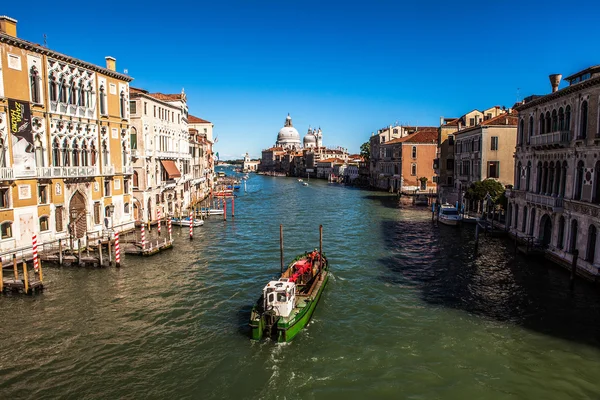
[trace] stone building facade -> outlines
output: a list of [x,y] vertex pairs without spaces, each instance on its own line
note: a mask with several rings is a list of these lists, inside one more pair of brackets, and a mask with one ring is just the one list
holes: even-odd
[[116,59],[107,56],[105,68],[48,49],[17,37],[17,21],[2,15],[0,24],[0,251],[31,246],[33,233],[41,243],[59,239],[79,239],[106,234],[113,230],[128,230],[134,227],[132,208],[133,199],[131,178],[133,171],[130,161],[129,88],[130,77],[116,72]]
[[509,195],[508,216],[510,230],[514,235],[531,237],[546,249],[546,254],[560,262],[572,263],[574,250],[578,250],[577,266],[582,272],[595,277],[599,276],[600,260],[598,233],[600,225],[600,67],[596,65],[567,77],[568,86],[558,90],[560,75],[551,75],[552,93],[542,96],[530,96],[517,109],[519,114],[517,143],[515,157],[515,171],[514,186]]

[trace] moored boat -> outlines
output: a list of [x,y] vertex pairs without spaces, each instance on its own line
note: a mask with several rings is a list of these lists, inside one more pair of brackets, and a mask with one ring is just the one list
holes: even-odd
[[261,295],[251,312],[250,325],[252,332],[252,339],[259,340],[267,337],[280,342],[289,342],[305,327],[310,320],[329,278],[327,258],[316,249],[295,258],[277,280],[272,280],[264,287]]
[[[186,226],[189,227],[190,225],[190,219],[191,218],[187,217],[182,219],[178,218],[172,218],[171,221],[172,225],[182,226]],[[203,225],[204,223],[205,222],[201,219],[194,219],[193,222],[193,227],[198,227]]]
[[224,214],[224,210],[222,209],[208,208],[204,207],[200,209],[200,212],[205,215],[220,215]]
[[438,221],[444,224],[453,226],[458,225],[462,218],[456,207],[452,205],[448,204],[443,204],[440,208],[438,216]]

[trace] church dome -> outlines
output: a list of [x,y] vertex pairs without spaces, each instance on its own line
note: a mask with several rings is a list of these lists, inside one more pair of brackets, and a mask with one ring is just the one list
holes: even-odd
[[297,130],[293,127],[291,118],[288,113],[285,123],[284,127],[279,131],[277,138],[277,146],[286,147],[300,147],[300,136]]
[[305,148],[312,147],[316,147],[317,141],[317,137],[313,134],[313,130],[309,128],[307,135],[305,136],[303,140],[303,144]]

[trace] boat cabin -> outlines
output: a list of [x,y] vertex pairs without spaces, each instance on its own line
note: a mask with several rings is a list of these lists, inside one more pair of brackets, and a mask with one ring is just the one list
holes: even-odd
[[277,316],[288,317],[294,308],[296,293],[296,286],[294,282],[290,282],[287,278],[281,278],[280,280],[274,281],[270,281],[263,290],[264,304],[264,310],[272,310]]

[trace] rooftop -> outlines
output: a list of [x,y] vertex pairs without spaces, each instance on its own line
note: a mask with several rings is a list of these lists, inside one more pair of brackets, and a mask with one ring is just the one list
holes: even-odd
[[188,122],[189,124],[200,123],[206,123],[210,124],[211,122],[198,117],[194,116],[190,114],[188,117]]

